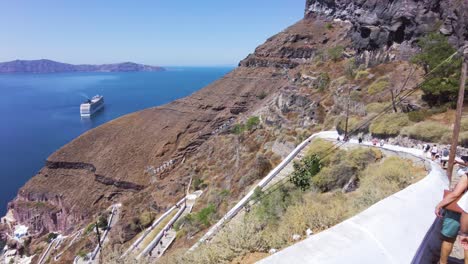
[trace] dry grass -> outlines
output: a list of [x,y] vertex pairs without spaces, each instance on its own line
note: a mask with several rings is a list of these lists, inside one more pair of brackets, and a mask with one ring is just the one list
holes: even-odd
[[414,139],[431,142],[439,142],[445,134],[451,130],[447,126],[433,121],[425,121],[423,122],[417,123],[409,127],[407,127],[402,130],[402,134]]

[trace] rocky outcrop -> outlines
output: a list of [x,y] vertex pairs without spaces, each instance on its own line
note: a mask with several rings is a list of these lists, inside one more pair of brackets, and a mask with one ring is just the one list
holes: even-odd
[[81,65],[76,65],[58,62],[50,60],[42,59],[40,60],[18,60],[0,63],[0,73],[50,73],[73,72],[121,72],[162,71],[165,69],[161,67],[145,65],[128,62],[112,64],[92,65],[85,64]]
[[468,38],[468,1],[464,0],[357,0],[307,0],[305,16],[323,15],[330,18],[350,21],[352,25],[352,30],[349,35],[353,42],[354,47],[360,51],[387,48],[395,44],[413,43],[418,37],[428,32],[437,31],[448,36],[451,43],[456,46],[461,46]]

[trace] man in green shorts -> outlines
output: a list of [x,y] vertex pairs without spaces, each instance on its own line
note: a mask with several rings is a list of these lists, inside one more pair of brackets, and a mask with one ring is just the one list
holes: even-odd
[[447,263],[449,257],[452,251],[454,243],[457,237],[458,233],[460,229],[460,217],[461,217],[460,213],[453,212],[448,210],[446,210],[443,218],[443,222],[441,231],[442,237],[442,243],[441,250],[440,263],[444,264]]

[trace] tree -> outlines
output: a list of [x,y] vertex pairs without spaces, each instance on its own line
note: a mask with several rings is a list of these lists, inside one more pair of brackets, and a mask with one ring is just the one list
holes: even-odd
[[294,170],[290,179],[293,184],[297,187],[304,191],[310,188],[311,182],[312,177],[316,175],[320,170],[320,161],[318,155],[311,155],[306,157],[300,162],[296,162],[293,164]]
[[437,33],[431,33],[419,39],[418,44],[421,48],[421,52],[413,57],[413,62],[420,64],[424,69],[426,73],[436,70],[429,76],[429,80],[422,85],[422,89],[424,93],[423,98],[426,101],[431,105],[440,105],[449,102],[455,102],[457,97],[459,87],[458,84],[460,73],[459,69],[461,64],[461,58],[455,58],[450,61],[440,65],[444,61],[456,51],[448,42],[446,37]]

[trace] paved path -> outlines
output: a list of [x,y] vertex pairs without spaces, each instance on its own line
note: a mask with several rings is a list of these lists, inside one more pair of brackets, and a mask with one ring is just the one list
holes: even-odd
[[[435,217],[433,210],[442,197],[443,191],[448,185],[448,181],[444,172],[437,163],[431,162],[431,171],[426,178],[375,204],[361,213],[341,223],[291,246],[259,262],[260,263],[353,263],[411,263],[419,248],[433,224]],[[411,149],[395,146],[385,145],[384,149],[412,155],[421,156],[422,150]]]
[[[170,228],[167,232],[165,232],[163,237],[161,239],[159,244],[151,251],[150,256],[150,260],[153,261],[162,256],[172,243],[175,240],[177,232],[174,228]],[[183,213],[177,218],[179,219],[183,217],[191,212],[196,200],[197,199],[199,195],[188,195],[187,198],[186,206]]]

